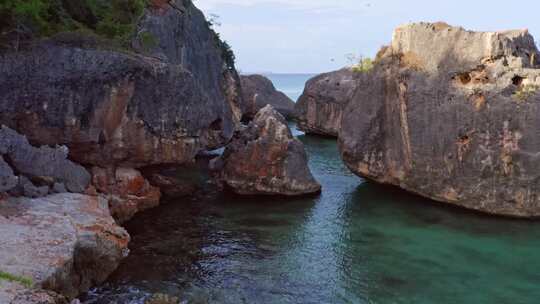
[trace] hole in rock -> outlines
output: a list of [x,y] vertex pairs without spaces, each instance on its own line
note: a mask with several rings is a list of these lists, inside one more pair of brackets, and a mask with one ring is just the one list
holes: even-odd
[[461,84],[465,85],[469,83],[470,83],[471,79],[470,73],[466,72],[464,73],[462,73],[458,74],[458,78],[461,83]]
[[211,123],[210,126],[211,130],[217,131],[222,130],[222,119],[220,118],[216,120]]
[[523,82],[524,78],[518,75],[515,75],[512,79],[512,83],[516,86],[521,86],[521,85]]

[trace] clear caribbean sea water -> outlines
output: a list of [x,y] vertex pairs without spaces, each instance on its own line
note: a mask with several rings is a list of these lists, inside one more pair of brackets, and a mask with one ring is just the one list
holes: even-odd
[[[323,186],[322,195],[287,200],[272,198],[243,198],[213,191],[211,187],[193,197],[167,202],[155,209],[139,214],[126,226],[132,236],[131,253],[105,285],[94,290],[85,297],[85,303],[142,303],[151,293],[161,293],[179,297],[185,303],[444,303],[452,304],[540,303],[540,222],[496,218],[448,207],[399,190],[366,182],[351,174],[341,162],[335,140],[304,135],[294,131],[306,146],[312,171]],[[278,88],[287,88],[287,76],[282,74],[276,82]]]

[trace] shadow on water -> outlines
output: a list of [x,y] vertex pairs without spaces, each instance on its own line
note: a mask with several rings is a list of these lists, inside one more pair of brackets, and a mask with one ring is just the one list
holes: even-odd
[[131,253],[106,284],[91,292],[85,299],[85,303],[142,303],[149,294],[157,292],[178,296],[189,303],[478,303],[536,303],[540,295],[540,254],[540,225],[536,222],[496,218],[445,206],[394,188],[363,181],[350,173],[340,160],[335,140],[304,135],[294,132],[306,146],[313,175],[323,184],[323,192],[317,196],[290,199],[263,197],[241,197],[216,191],[209,186],[192,197],[166,202],[160,207],[138,215],[126,225],[133,239],[130,245]]

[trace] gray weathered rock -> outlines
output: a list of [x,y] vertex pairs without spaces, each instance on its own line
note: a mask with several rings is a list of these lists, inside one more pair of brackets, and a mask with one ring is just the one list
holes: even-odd
[[[152,3],[139,22],[136,36],[133,40],[133,46],[138,51],[174,64],[181,65],[191,72],[202,90],[202,94],[206,96],[211,100],[221,103],[223,107],[229,111],[231,111],[223,106],[229,106],[232,111],[234,123],[238,123],[243,109],[243,102],[238,74],[228,59],[222,43],[214,31],[210,28],[206,19],[202,12],[193,5],[192,1],[179,0],[167,1],[156,0]],[[143,43],[149,36],[154,43],[150,45]],[[231,121],[224,121],[227,125]]]
[[391,184],[435,200],[492,214],[522,217],[540,217],[540,198],[537,194],[540,190],[540,139],[537,135],[540,124],[540,84],[539,53],[527,31],[514,31],[490,33],[478,33],[442,24],[419,23],[401,27],[396,30],[392,45],[380,51],[373,71],[362,74],[356,94],[345,110],[339,140],[340,149],[345,163],[356,174],[383,183]]
[[[109,212],[106,200],[96,197],[64,193],[37,199],[19,198],[10,198],[0,203],[0,263],[2,271],[32,280],[32,288],[50,290],[71,298],[104,281],[117,266],[126,253],[129,236],[124,229],[116,225]],[[14,291],[8,292],[2,283],[0,298],[15,298],[23,293],[18,287]]]
[[[235,125],[240,119],[242,102],[238,77],[221,41],[209,27],[203,14],[189,1],[174,0],[172,7],[168,1],[153,1],[140,20],[133,46],[141,54],[112,50],[97,43],[78,43],[75,38],[65,39],[61,35],[15,52],[5,52],[0,57],[0,122],[28,136],[31,143],[52,145],[61,144],[70,147],[70,158],[80,163],[104,167],[114,165],[129,167],[140,167],[153,164],[190,162],[199,151],[224,146],[232,137]],[[149,48],[143,42],[144,38],[152,37],[156,45]]]
[[276,110],[285,117],[289,119],[294,118],[294,109],[295,103],[282,92],[276,90],[271,80],[264,76],[260,75],[248,75],[244,76],[241,76],[242,89],[243,93],[243,99],[247,105],[244,115],[246,118],[251,119],[256,115],[258,111],[267,105],[271,105]]
[[245,130],[238,133],[227,147],[222,157],[222,168],[221,176],[226,185],[237,193],[247,195],[299,195],[319,192],[321,188],[320,184],[313,177],[308,166],[308,159],[303,144],[293,137],[284,117],[268,105],[257,113],[254,119]]
[[12,189],[17,186],[18,182],[18,178],[14,175],[13,171],[9,165],[5,162],[1,154],[0,155],[0,193],[8,191]]
[[0,303],[5,304],[69,304],[68,300],[64,297],[53,292],[40,289],[31,289],[22,285],[22,284],[12,282],[2,281],[0,284]]
[[55,182],[53,185],[53,187],[51,189],[52,193],[58,194],[59,193],[63,193],[67,192],[67,189],[66,189],[64,184],[62,183]]
[[307,82],[303,93],[296,104],[295,108],[297,119],[299,129],[308,133],[330,136],[337,136],[341,127],[341,123],[343,110],[352,97],[357,87],[357,83],[356,78],[359,76],[349,68],[345,68],[338,71],[322,74],[311,79]]
[[[50,178],[54,180],[65,184],[68,190],[72,192],[80,193],[84,192],[90,181],[90,175],[83,167],[74,163],[67,159],[68,151],[66,147],[61,147],[53,148],[46,146],[38,148],[31,146],[27,139],[13,130],[3,126],[0,129],[0,154],[3,154],[10,159],[10,165],[15,169],[18,174],[22,174],[31,178]],[[29,197],[40,197],[39,193],[43,192],[43,188]],[[34,189],[28,190],[34,193]]]
[[230,111],[222,100],[211,99],[205,96],[191,73],[185,69],[149,58],[109,51],[81,49],[61,46],[48,45],[17,53],[10,53],[0,58],[0,116],[0,121],[26,135],[32,143],[53,145],[64,144],[69,147],[71,158],[81,163],[107,166],[117,164],[137,166],[155,163],[189,162],[200,149],[217,146],[229,140],[233,130]]

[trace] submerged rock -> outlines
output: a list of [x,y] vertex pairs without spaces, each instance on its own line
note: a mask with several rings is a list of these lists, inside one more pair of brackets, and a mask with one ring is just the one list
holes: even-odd
[[[0,264],[3,272],[11,274],[27,286],[0,287],[0,299],[8,299],[7,303],[16,298],[22,298],[25,294],[29,296],[41,294],[30,289],[40,289],[49,290],[71,298],[88,290],[91,286],[102,283],[117,266],[126,254],[129,236],[125,230],[117,225],[110,215],[106,200],[98,197],[64,193],[37,199],[19,198],[11,198],[0,201]],[[13,303],[26,303],[22,301]],[[46,293],[52,298],[52,294]]]
[[352,97],[357,87],[357,81],[358,73],[349,68],[345,68],[334,72],[319,75],[311,79],[307,82],[303,93],[299,99],[295,107],[298,125],[299,129],[307,133],[329,136],[337,136],[341,127],[341,123],[343,110]]
[[526,30],[499,32],[473,32],[440,23],[434,24],[420,23],[407,25],[396,29],[391,46],[385,48],[379,53],[374,69],[361,75],[359,83],[363,90],[358,90],[345,110],[339,140],[340,149],[346,165],[358,175],[383,183],[391,184],[435,200],[492,214],[522,217],[540,217],[539,179],[540,175],[540,139],[537,135],[540,124],[540,77],[539,54],[532,37]]
[[93,180],[93,184],[98,192],[105,194],[108,200],[112,216],[120,223],[122,223],[132,218],[136,213],[158,206],[160,202],[161,194],[160,189],[152,186],[142,175],[138,170],[127,168],[104,168],[94,167],[92,170]]
[[301,142],[293,137],[284,117],[271,107],[267,105],[257,113],[254,119],[245,130],[238,132],[226,149],[220,161],[222,169],[221,176],[225,184],[237,193],[245,195],[299,195],[319,192],[321,188],[320,184],[313,177],[308,166],[308,161],[304,146]]
[[249,75],[245,76],[241,76],[242,89],[244,95],[243,100],[247,103],[247,108],[244,112],[244,116],[249,119],[253,119],[259,110],[263,108],[267,105],[271,105],[272,107],[286,118],[290,119],[294,118],[294,109],[295,103],[282,92],[276,90],[271,80],[264,76],[260,75]]

